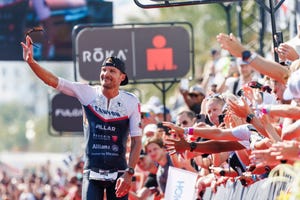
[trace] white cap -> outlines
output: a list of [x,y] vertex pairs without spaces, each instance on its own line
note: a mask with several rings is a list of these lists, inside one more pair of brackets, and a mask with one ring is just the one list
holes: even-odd
[[155,124],[148,124],[144,127],[143,132],[144,135],[148,133],[149,132],[153,132],[154,134],[157,130],[157,125]]
[[294,98],[300,98],[300,70],[296,70],[298,71],[293,72],[289,78],[287,83],[287,87],[284,92],[283,97],[286,100],[290,100]]
[[204,89],[200,86],[196,84],[196,85],[191,86],[189,90],[189,94],[201,94],[205,95],[205,93]]

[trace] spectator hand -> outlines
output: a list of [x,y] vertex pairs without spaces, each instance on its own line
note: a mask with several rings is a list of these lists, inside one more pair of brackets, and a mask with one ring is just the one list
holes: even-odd
[[184,138],[184,129],[178,126],[173,123],[169,122],[163,122],[163,126],[166,126],[171,129],[170,133],[173,134],[174,134],[174,131],[180,138]]
[[222,48],[229,51],[233,56],[237,57],[241,57],[244,50],[246,50],[238,40],[233,34],[228,35],[223,33],[221,33],[217,35],[217,41],[220,43],[221,47]]
[[294,161],[299,160],[299,142],[293,141],[285,141],[281,142],[278,142],[273,144],[271,148],[272,152],[271,151],[271,155],[276,157],[277,160],[290,160]]
[[279,162],[276,158],[276,157],[271,155],[271,149],[269,148],[270,149],[256,150],[252,151],[250,157],[251,163],[257,166],[258,167],[263,167],[268,165],[269,166],[274,166],[278,164],[279,164]]
[[180,137],[178,140],[169,138],[166,139],[165,144],[167,148],[167,150],[170,154],[171,155],[177,153],[175,152],[182,154],[187,150],[188,150],[190,146],[189,144],[184,138]]
[[243,97],[242,97],[240,102],[236,102],[231,100],[232,99],[228,99],[227,103],[228,103],[229,106],[231,111],[238,116],[244,119],[246,119],[247,115],[250,113],[252,113],[252,111],[250,107],[248,105],[245,98]]
[[284,61],[288,60],[293,61],[297,60],[299,57],[299,56],[295,49],[291,46],[286,43],[282,43],[278,46],[280,47],[276,47],[275,50],[277,53],[280,59],[280,60]]

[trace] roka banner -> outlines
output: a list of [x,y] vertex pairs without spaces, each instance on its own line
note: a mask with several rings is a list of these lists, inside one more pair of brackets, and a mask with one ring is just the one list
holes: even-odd
[[182,77],[186,75],[190,68],[190,40],[188,31],[182,26],[157,26],[155,27],[114,28],[106,27],[85,27],[78,32],[76,36],[75,43],[76,61],[78,61],[78,70],[81,77],[86,80],[93,81],[98,81],[100,67],[106,57],[115,56],[123,60],[126,66],[126,70],[129,80],[154,79],[164,79]]

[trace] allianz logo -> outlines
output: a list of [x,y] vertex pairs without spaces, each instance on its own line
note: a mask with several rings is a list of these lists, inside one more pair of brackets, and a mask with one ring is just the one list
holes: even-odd
[[79,117],[83,115],[82,109],[75,108],[73,109],[56,109],[55,112],[55,117],[60,117],[58,116],[67,117]]

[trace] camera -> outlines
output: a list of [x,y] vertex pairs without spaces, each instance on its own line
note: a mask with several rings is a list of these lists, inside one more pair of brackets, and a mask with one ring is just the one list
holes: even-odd
[[166,126],[163,126],[162,122],[158,122],[160,123],[157,123],[157,128],[161,128],[165,131],[166,135],[170,135],[169,130],[170,132],[170,128]]
[[206,115],[204,114],[196,114],[197,122],[197,123],[202,122],[206,122]]
[[282,42],[283,44],[283,36],[282,32],[276,32],[275,37],[277,48]]
[[223,123],[224,121],[225,114],[222,114],[218,116],[219,124]]

